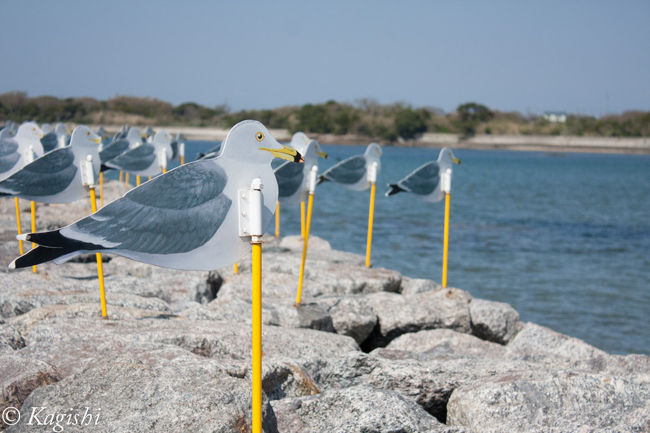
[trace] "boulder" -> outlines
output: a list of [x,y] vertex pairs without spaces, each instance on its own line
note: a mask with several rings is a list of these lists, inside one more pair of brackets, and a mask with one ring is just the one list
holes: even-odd
[[440,423],[415,403],[395,392],[375,389],[361,385],[338,390],[329,390],[314,396],[298,398],[289,398],[272,402],[279,430],[285,433],[332,432],[387,432],[446,432],[457,431]]
[[447,406],[447,424],[460,425],[471,431],[492,432],[604,431],[633,432],[648,431],[650,415],[650,388],[621,378],[604,375],[565,370],[552,372],[533,372],[500,375],[487,379],[465,384],[453,391]]
[[408,295],[403,295],[391,293],[376,293],[368,295],[366,299],[377,315],[378,323],[373,333],[363,345],[364,350],[369,351],[376,347],[383,347],[396,337],[409,332],[415,332],[426,329],[447,328],[466,333],[470,332],[470,320],[468,304],[472,296],[463,290],[449,288]]
[[476,357],[500,358],[504,356],[506,349],[498,344],[482,340],[472,335],[458,332],[448,329],[434,329],[404,334],[391,341],[386,347],[387,350],[408,351],[422,354],[426,353],[428,356],[463,357],[469,356]]
[[[0,383],[2,391],[0,401],[0,414],[8,407],[20,408],[27,397],[33,390],[42,386],[54,383],[61,379],[60,373],[52,366],[42,361],[28,358],[17,353],[0,353]],[[0,422],[0,431],[4,425]]]
[[518,312],[508,304],[504,303],[479,299],[473,299],[469,306],[471,321],[472,334],[482,339],[502,344],[507,344],[521,328]]
[[359,344],[366,340],[376,325],[377,321],[377,315],[366,301],[363,295],[355,296],[329,297],[322,297],[313,299],[314,302],[324,307],[331,318],[334,329],[336,333],[352,337]]
[[[100,432],[126,431],[131,432],[173,432],[184,431],[207,432],[234,432],[251,431],[251,394],[250,381],[227,374],[217,361],[207,359],[176,348],[163,348],[158,350],[134,352],[129,355],[103,359],[80,372],[52,385],[41,387],[32,392],[24,403],[21,412],[21,422],[10,428],[6,432],[43,431],[43,427],[31,427],[25,424],[30,418],[33,408],[46,407],[37,416],[39,422],[47,422],[47,413],[78,414],[81,422],[86,407],[91,416],[92,430]],[[277,432],[275,417],[266,398],[263,402],[263,427],[266,432]],[[61,422],[65,432],[88,432],[88,425],[68,424],[65,420]],[[48,426],[51,432],[54,421]]]
[[10,351],[19,349],[25,346],[25,342],[22,336],[18,330],[14,326],[4,323],[0,324],[0,351],[8,350]]

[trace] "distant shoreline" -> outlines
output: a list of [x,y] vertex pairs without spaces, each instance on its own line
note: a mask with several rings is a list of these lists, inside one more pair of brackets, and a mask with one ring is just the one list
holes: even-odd
[[[395,146],[410,147],[448,147],[462,149],[502,150],[530,151],[569,152],[640,154],[650,154],[650,137],[609,137],[587,136],[551,136],[529,135],[478,135],[465,139],[456,134],[426,133],[416,140],[402,141],[390,144]],[[175,135],[181,132],[187,139],[196,140],[223,140],[228,133],[227,129],[204,127],[160,126],[153,129],[163,128]],[[371,141],[368,137],[350,134],[344,135],[310,133],[308,135],[323,144],[342,145],[353,145],[366,144]],[[291,137],[289,131],[282,129],[269,130],[278,141],[289,141]],[[120,126],[104,126],[107,132],[116,132]]]

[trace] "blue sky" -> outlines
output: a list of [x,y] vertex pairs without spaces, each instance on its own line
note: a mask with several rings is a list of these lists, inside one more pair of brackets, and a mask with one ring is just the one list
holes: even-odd
[[0,92],[19,90],[35,95],[84,96],[107,99],[117,95],[149,96],[175,103],[193,101],[209,106],[227,103],[232,109],[263,108],[338,100],[351,103],[361,98],[373,98],[382,103],[404,102],[417,106],[435,106],[451,112],[460,102],[477,101],[500,110],[540,113],[549,109],[598,115],[633,109],[650,110],[650,1],[351,1],[140,1],[28,1],[0,0],[0,57]]

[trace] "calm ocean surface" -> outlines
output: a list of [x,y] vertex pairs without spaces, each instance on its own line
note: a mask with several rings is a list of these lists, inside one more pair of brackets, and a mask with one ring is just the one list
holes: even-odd
[[[650,353],[650,156],[496,151],[458,150],[454,153],[462,160],[462,165],[454,167],[451,200],[450,252],[447,285],[464,289],[476,297],[509,303],[520,313],[522,320],[535,322],[586,341],[611,353]],[[384,197],[386,183],[396,181],[423,163],[437,158],[438,149],[385,147],[377,191],[372,256],[373,266],[394,269],[409,277],[428,278],[440,282],[441,274],[444,203],[426,203],[408,194]],[[318,187],[315,197],[311,233],[328,240],[334,248],[365,255],[369,192],[353,192],[329,182]],[[331,158],[321,161],[321,171],[349,156],[363,152],[365,146],[323,146]],[[299,210],[281,208],[281,235],[299,234]],[[188,156],[211,147],[216,143],[191,141],[186,144]]]

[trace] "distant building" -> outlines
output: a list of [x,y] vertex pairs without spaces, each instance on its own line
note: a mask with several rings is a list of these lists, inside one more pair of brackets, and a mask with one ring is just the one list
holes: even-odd
[[566,113],[562,112],[545,112],[543,116],[546,120],[552,123],[566,123],[567,117]]

